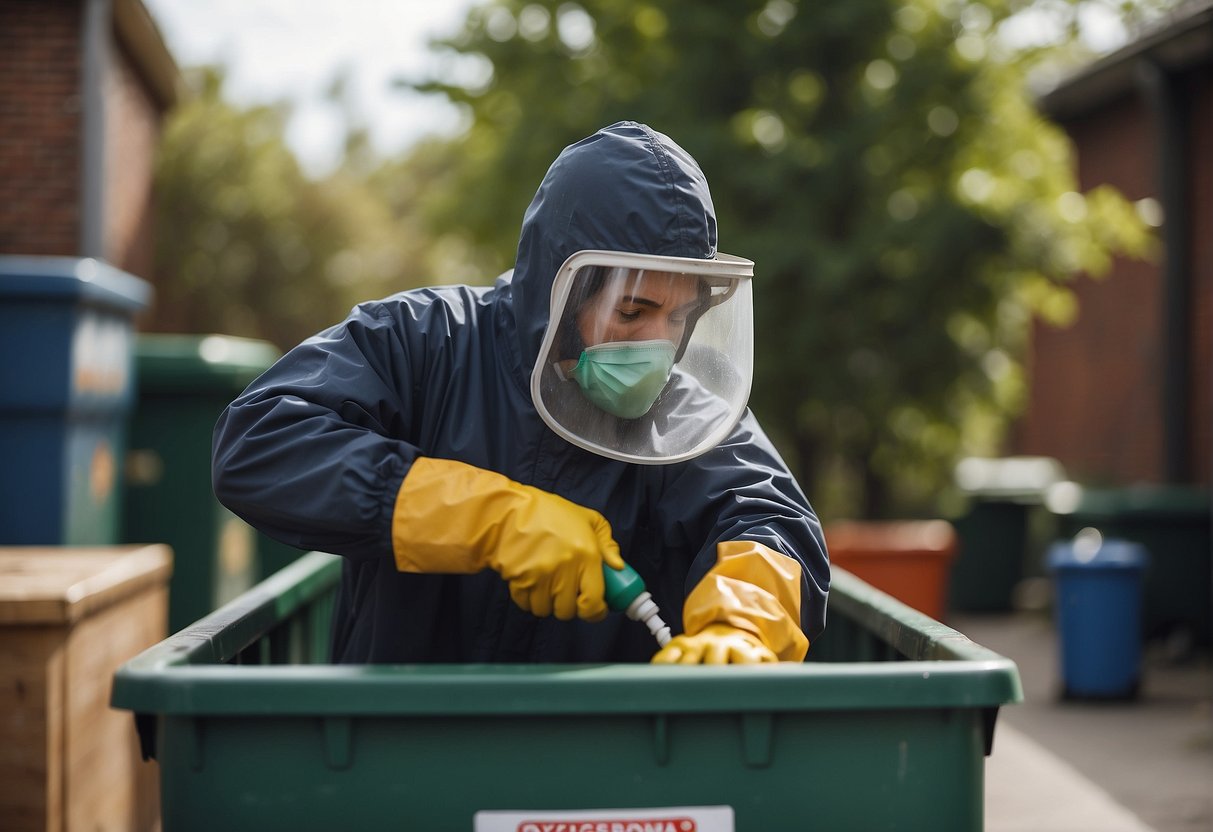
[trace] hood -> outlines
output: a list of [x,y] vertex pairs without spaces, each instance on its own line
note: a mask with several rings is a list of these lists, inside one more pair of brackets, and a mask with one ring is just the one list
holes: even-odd
[[511,288],[521,360],[528,371],[536,360],[549,317],[551,287],[558,269],[570,255],[580,250],[593,249],[706,259],[716,256],[717,234],[715,214],[707,182],[695,159],[668,137],[636,122],[618,122],[564,149],[549,169],[524,217]]

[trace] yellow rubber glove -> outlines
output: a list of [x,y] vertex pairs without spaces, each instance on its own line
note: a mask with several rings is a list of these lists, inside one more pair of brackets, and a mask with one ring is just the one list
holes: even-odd
[[393,514],[392,538],[396,567],[404,573],[473,573],[490,566],[508,582],[512,599],[519,607],[537,616],[596,621],[606,616],[602,562],[617,570],[625,567],[607,520],[599,513],[537,488],[517,483],[500,474],[456,461],[422,457],[415,460],[398,493]]
[[[799,626],[801,565],[795,560],[754,541],[727,541],[717,544],[717,562],[687,597],[683,610],[684,635],[675,638],[653,657],[653,663],[730,663],[767,653],[772,659],[756,659],[801,662],[807,653],[810,643]],[[749,644],[749,650],[738,645]]]
[[726,624],[711,624],[694,635],[680,635],[675,637],[653,657],[652,664],[736,664],[773,663],[778,661],[775,655],[757,636]]

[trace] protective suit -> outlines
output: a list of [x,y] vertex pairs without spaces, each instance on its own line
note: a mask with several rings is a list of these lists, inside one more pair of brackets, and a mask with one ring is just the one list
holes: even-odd
[[[555,275],[580,251],[616,251],[710,262],[717,256],[715,216],[706,182],[693,159],[669,139],[639,124],[623,121],[565,149],[549,170],[525,216],[514,270],[489,287],[450,286],[410,291],[356,307],[346,320],[298,345],[252,384],[222,415],[215,430],[213,483],[220,500],[249,523],[289,545],[345,556],[333,632],[334,662],[648,662],[656,651],[649,632],[616,612],[603,617],[600,566],[626,562],[638,571],[674,632],[687,631],[663,660],[676,661],[757,649],[763,656],[798,661],[824,626],[829,570],[820,524],[800,489],[748,410],[711,410],[676,367],[649,414],[645,437],[661,427],[664,402],[696,402],[722,436],[701,447],[684,441],[678,425],[676,461],[663,462],[661,449],[627,443],[625,453],[602,452],[602,424],[571,442],[561,401],[543,403],[538,386],[554,366],[557,332],[549,333]],[[576,570],[550,572],[544,564],[561,560],[563,543],[591,552]],[[688,367],[685,342],[657,352]],[[638,420],[626,409],[611,437],[623,436]]]

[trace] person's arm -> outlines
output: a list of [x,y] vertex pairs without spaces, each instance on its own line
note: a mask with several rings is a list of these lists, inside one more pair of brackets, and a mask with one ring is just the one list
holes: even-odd
[[[448,379],[427,379],[428,369],[413,358],[427,353],[422,334],[427,324],[412,317],[433,307],[393,307],[412,324],[398,321],[385,303],[360,306],[345,322],[299,345],[254,382],[222,415],[214,432],[213,485],[219,500],[256,527],[287,544],[360,558],[391,557],[400,572],[469,574],[492,567],[509,583],[512,598],[521,608],[540,616],[596,620],[606,615],[601,566],[624,567],[609,525],[600,513],[462,461],[432,457],[402,438],[417,435],[422,427],[412,423],[432,387],[444,389]],[[438,343],[445,362],[467,378],[486,371],[459,349],[468,339],[451,338]]]
[[317,549],[351,557],[374,558],[390,554],[390,530],[397,491],[420,449],[399,438],[412,435],[410,416],[413,408],[409,349],[388,309],[376,303],[357,307],[347,320],[297,345],[256,380],[220,416],[213,435],[212,483],[217,497],[228,508],[271,537],[302,549]]
[[711,663],[803,660],[811,642],[824,629],[830,567],[820,523],[790,472],[752,416],[748,413],[730,438],[715,449],[672,470],[657,510],[664,525],[677,524],[687,539],[702,544],[688,576],[683,614],[684,632],[657,654],[654,662]]

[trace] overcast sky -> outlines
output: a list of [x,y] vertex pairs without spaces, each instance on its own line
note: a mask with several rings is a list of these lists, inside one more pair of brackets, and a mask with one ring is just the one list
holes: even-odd
[[180,67],[188,67],[206,63],[222,63],[228,71],[227,98],[242,106],[288,99],[296,104],[296,112],[288,127],[287,139],[307,170],[321,174],[336,161],[343,136],[339,112],[322,95],[341,71],[349,71],[353,101],[359,116],[369,128],[374,146],[383,153],[397,153],[428,132],[450,133],[458,128],[458,113],[440,97],[415,95],[390,87],[393,77],[424,78],[453,71],[425,47],[429,37],[455,33],[475,0],[167,0],[144,0]]

